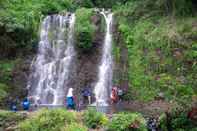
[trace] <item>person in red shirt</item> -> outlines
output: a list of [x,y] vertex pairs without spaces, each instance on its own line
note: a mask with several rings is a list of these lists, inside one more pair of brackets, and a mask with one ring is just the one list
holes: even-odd
[[118,99],[118,94],[117,87],[113,87],[111,93],[110,97],[111,99],[111,104],[117,103]]

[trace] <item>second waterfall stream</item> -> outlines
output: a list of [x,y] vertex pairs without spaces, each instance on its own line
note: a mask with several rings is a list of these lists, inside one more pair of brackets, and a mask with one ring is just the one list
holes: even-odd
[[107,106],[111,90],[112,85],[113,67],[112,50],[112,30],[113,14],[105,11],[102,11],[101,14],[103,15],[106,22],[106,31],[103,48],[102,51],[102,57],[101,62],[99,66],[98,82],[96,84],[94,90],[96,101],[96,105],[101,106]]

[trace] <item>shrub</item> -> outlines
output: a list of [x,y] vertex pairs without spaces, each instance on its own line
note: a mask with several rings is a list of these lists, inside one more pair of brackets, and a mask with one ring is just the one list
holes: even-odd
[[23,122],[22,121],[19,125],[19,130],[22,131],[40,131],[38,130],[47,131],[60,131],[65,125],[70,124],[74,122],[77,122],[76,114],[73,112],[66,111],[65,109],[51,109],[53,110],[42,109],[34,114],[28,119]]
[[68,125],[61,131],[88,131],[88,128],[80,124],[76,123],[72,123]]
[[145,119],[143,118],[141,114],[137,113],[118,113],[120,114],[115,114],[115,116],[113,116],[112,121],[108,124],[107,129],[107,131],[135,131],[133,130],[142,131],[147,131]]
[[167,126],[167,117],[165,113],[164,113],[160,115],[159,120],[159,128],[163,131],[168,131]]
[[86,126],[88,126],[90,128],[95,128],[93,129],[101,127],[107,124],[108,120],[108,119],[103,113],[99,112],[97,112],[95,108],[88,108],[88,110],[86,110],[83,114],[83,120]]
[[91,21],[91,17],[92,17],[94,13],[93,14],[93,9],[90,9],[83,8],[76,10],[76,19],[75,28],[75,32],[77,43],[77,47],[84,51],[85,51],[89,50],[92,46],[93,36],[95,32],[96,28],[94,24]]
[[172,129],[176,131],[182,130],[187,131],[192,131],[196,130],[196,126],[194,122],[193,122],[187,117],[187,113],[185,112],[174,112],[170,115],[172,115],[171,117],[171,121]]
[[[5,129],[10,126],[15,125],[17,125],[20,121],[25,119],[27,117],[25,115],[21,114],[8,111],[4,111],[0,110],[0,128],[1,126],[4,130]],[[1,131],[1,127],[0,129]]]
[[8,86],[4,84],[0,83],[0,101],[7,96],[7,91],[6,91],[8,88]]

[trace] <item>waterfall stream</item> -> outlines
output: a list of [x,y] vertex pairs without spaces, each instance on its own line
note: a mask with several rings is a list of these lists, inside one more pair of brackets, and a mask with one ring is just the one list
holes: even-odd
[[108,12],[102,11],[101,14],[103,15],[106,22],[106,31],[104,43],[102,53],[102,58],[101,63],[99,67],[98,81],[95,86],[94,91],[96,99],[96,105],[103,106],[104,106],[108,105],[109,94],[110,94],[112,83],[113,68],[112,51],[112,30],[113,14]]
[[32,72],[29,79],[27,87],[29,90],[29,97],[33,98],[33,103],[36,104],[62,105],[65,99],[66,92],[68,89],[67,85],[69,80],[69,71],[72,65],[73,57],[75,56],[75,52],[73,44],[74,38],[73,40],[74,33],[75,15],[69,13],[65,15],[55,15],[47,16],[43,21],[41,27],[40,36],[40,40],[38,50],[38,54],[36,59],[32,65]]

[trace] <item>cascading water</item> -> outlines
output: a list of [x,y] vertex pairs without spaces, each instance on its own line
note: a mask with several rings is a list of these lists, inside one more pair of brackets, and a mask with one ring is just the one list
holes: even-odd
[[95,86],[94,91],[96,99],[96,105],[103,106],[105,106],[109,104],[107,103],[111,89],[112,83],[113,68],[112,51],[112,29],[113,15],[114,14],[103,11],[100,13],[103,15],[106,22],[106,31],[104,43],[102,53],[102,57],[101,64],[99,67],[98,81]]
[[74,14],[68,14],[66,15],[55,15],[47,16],[44,20],[41,26],[40,40],[39,45],[38,54],[36,59],[32,66],[32,73],[30,76],[28,84],[29,96],[32,97],[34,104],[43,104],[56,105],[62,105],[64,101],[67,89],[68,89],[67,85],[69,80],[69,72],[75,53],[73,43],[75,16]]

